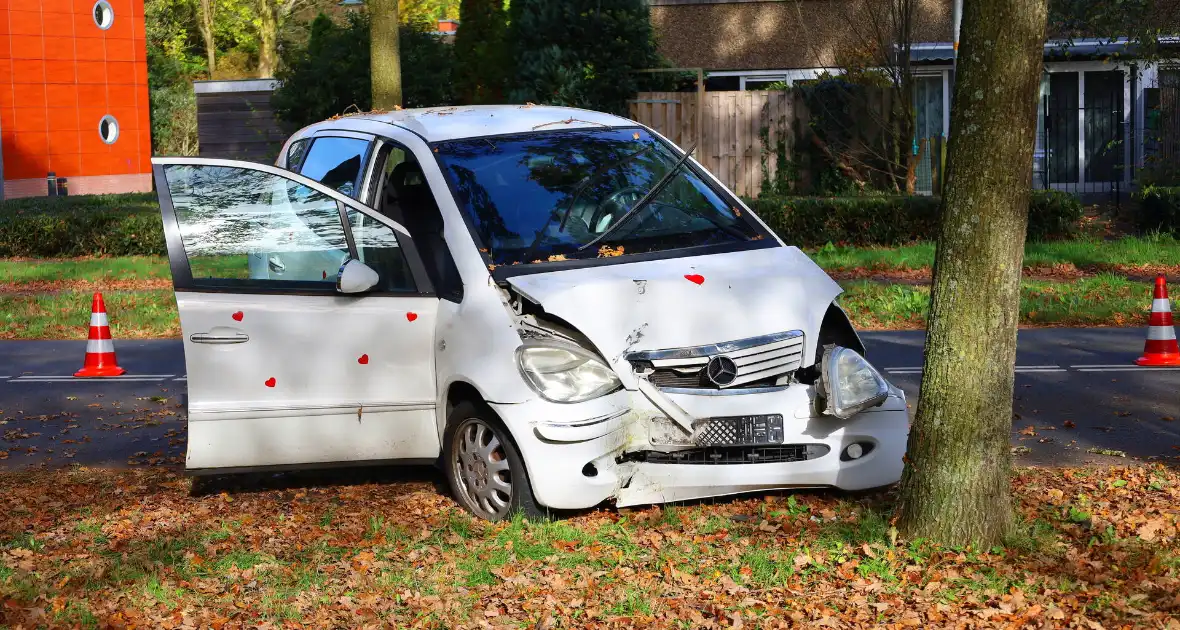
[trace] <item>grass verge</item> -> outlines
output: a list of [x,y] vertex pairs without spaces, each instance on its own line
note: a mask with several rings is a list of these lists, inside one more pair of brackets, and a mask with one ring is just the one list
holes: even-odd
[[[0,339],[87,339],[92,295],[88,292],[64,291],[55,293],[0,293]],[[180,336],[180,329],[173,292],[169,289],[152,291],[116,291],[104,293],[113,338],[154,338]]]
[[986,549],[942,548],[920,541],[895,540],[888,527],[893,495],[783,494],[621,512],[600,510],[538,523],[518,519],[494,524],[473,520],[427,482],[249,489],[243,492],[190,497],[185,479],[165,471],[58,470],[0,475],[0,602],[8,623],[22,627],[169,627],[183,622],[196,627],[528,627],[711,627],[726,626],[939,627],[969,618],[976,627],[1116,627],[1167,627],[1180,585],[1180,547],[1175,506],[1180,499],[1180,474],[1166,467],[1137,467],[1072,470],[1018,469],[1012,485],[1020,527],[1005,545]]

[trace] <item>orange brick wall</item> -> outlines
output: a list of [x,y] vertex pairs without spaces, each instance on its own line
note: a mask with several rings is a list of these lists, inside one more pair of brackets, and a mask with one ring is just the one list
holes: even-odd
[[[6,181],[44,179],[49,171],[71,179],[70,194],[79,194],[73,178],[102,178],[89,181],[108,181],[117,189],[121,182],[141,182],[151,171],[150,111],[148,99],[144,9],[142,0],[108,0],[115,15],[109,30],[100,29],[93,20],[95,0],[0,0],[0,145],[3,151],[3,177]],[[105,114],[116,117],[120,135],[113,145],[103,143],[98,128]],[[31,185],[7,188],[32,189]],[[38,194],[47,194],[44,184]]]

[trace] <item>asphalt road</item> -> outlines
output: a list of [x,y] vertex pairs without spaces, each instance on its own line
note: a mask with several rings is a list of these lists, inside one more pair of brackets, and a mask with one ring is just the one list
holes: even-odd
[[[186,389],[183,353],[180,340],[116,341],[116,350],[127,375],[116,379],[86,380],[71,378],[83,360],[85,342],[0,342],[0,470],[78,464],[98,466],[183,465],[185,425],[181,398]],[[1165,461],[1180,465],[1180,369],[1138,368],[1132,363],[1142,350],[1145,332],[1140,329],[1042,329],[1021,331],[1019,337],[1012,442],[1019,461],[1044,465],[1069,465],[1098,460],[1123,461],[1118,452],[1130,459]],[[863,333],[870,359],[897,385],[906,390],[913,408],[917,402],[924,335],[921,331]]]

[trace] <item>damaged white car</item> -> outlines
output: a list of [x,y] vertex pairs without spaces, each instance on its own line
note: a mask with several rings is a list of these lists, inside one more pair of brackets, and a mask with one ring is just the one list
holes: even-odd
[[154,168],[184,340],[188,375],[188,469],[192,474],[361,463],[441,462],[458,502],[481,518],[590,507],[609,499],[626,506],[789,487],[869,488],[898,481],[909,428],[904,395],[865,360],[863,345],[835,300],[842,289],[798,249],[783,242],[713,176],[662,136],[630,120],[589,111],[531,106],[424,109],[349,116],[309,126],[287,141],[276,166],[199,158],[156,158]]

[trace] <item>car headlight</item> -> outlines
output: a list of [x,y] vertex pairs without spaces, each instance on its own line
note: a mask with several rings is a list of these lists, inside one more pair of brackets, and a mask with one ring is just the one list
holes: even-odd
[[825,413],[843,419],[847,419],[866,409],[880,404],[889,396],[890,386],[881,375],[867,360],[854,350],[838,346],[832,346],[825,349],[821,362],[821,371],[819,381],[821,395],[826,401]]
[[517,362],[523,376],[533,389],[545,399],[560,403],[574,403],[589,400],[614,391],[622,385],[614,372],[596,356],[584,350],[569,346],[543,345],[528,345],[517,349]]

